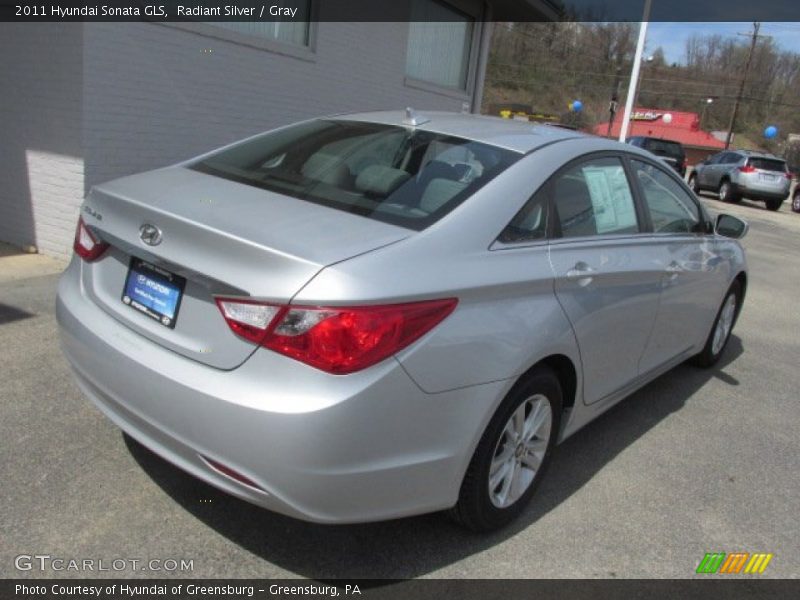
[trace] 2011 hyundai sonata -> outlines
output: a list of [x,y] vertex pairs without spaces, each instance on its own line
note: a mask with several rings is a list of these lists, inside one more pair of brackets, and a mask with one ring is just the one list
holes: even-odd
[[278,512],[317,522],[354,522],[385,519],[446,509],[472,529],[485,530],[504,525],[523,509],[541,480],[555,445],[633,391],[688,358],[708,367],[721,357],[748,286],[744,254],[736,239],[746,233],[746,223],[723,214],[714,223],[681,178],[654,156],[634,147],[557,128],[488,117],[405,111],[322,117],[265,133],[177,165],[95,186],[85,201],[75,237],[75,256],[59,284],[57,311],[63,348],[82,390],[123,430],[174,464],[231,494]]

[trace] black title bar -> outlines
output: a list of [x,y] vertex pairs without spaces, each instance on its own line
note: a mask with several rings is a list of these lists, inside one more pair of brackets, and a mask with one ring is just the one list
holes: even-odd
[[[413,20],[413,0],[272,0],[182,0],[178,1],[106,0],[89,1],[71,0],[50,1],[40,0],[0,0],[0,21],[14,22],[149,21],[286,21],[301,20],[351,22],[406,21]],[[495,0],[450,0],[454,5],[471,12],[478,20],[529,22],[565,21],[597,22],[616,21],[637,22],[642,20],[645,0]],[[800,21],[800,0],[652,0],[649,20],[671,22],[753,21]]]

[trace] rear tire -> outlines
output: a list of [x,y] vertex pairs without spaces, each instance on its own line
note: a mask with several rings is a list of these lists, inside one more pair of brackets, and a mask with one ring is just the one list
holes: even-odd
[[767,210],[774,211],[778,211],[783,203],[783,199],[767,199],[765,203]]
[[728,180],[723,180],[720,184],[718,191],[718,197],[720,201],[732,203],[738,202],[740,200],[733,191],[731,184]]
[[793,195],[792,203],[791,207],[794,212],[800,213],[800,187],[795,192],[794,197]]
[[705,368],[709,368],[718,362],[726,347],[741,308],[741,286],[738,281],[734,281],[725,297],[719,310],[704,347],[702,351],[690,359],[691,364]]
[[450,516],[465,527],[477,532],[486,532],[500,528],[516,518],[530,501],[546,472],[559,431],[562,409],[562,389],[558,378],[551,369],[543,366],[532,370],[512,388],[500,405],[489,423],[476,449],[462,482],[458,502],[450,511]]

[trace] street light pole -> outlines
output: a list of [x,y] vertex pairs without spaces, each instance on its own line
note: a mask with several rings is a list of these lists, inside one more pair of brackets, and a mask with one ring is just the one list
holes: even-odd
[[705,99],[698,126],[699,129],[702,130],[702,126],[705,119],[706,114],[708,107],[712,104],[714,100],[711,96]]
[[641,64],[642,56],[644,49],[651,5],[651,0],[645,0],[642,22],[640,24],[639,34],[637,44],[626,100],[625,108],[621,125],[619,137],[619,142],[625,142],[627,136],[630,118],[637,89]]

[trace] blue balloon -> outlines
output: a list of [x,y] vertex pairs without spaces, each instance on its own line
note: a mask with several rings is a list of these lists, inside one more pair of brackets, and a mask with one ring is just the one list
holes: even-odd
[[572,103],[572,110],[575,112],[579,112],[581,111],[583,106],[581,101],[579,100],[574,100]]
[[765,127],[763,134],[765,138],[770,139],[775,138],[778,132],[777,126],[772,125]]

